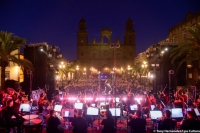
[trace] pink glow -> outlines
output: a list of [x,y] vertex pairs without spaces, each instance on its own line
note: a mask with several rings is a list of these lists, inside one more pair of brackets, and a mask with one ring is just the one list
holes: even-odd
[[125,97],[122,99],[125,101],[128,99]]
[[100,101],[105,101],[105,98],[100,98],[99,97]]
[[93,98],[89,97],[91,98],[85,98],[85,100],[93,100]]
[[71,100],[77,100],[77,98],[73,97],[67,99]]

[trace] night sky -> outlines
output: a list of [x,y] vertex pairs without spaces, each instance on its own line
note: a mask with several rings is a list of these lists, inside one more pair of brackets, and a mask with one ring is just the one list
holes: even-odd
[[60,47],[63,57],[67,60],[72,61],[76,59],[76,51],[78,23],[81,18],[84,17],[87,23],[87,28],[90,43],[94,37],[99,43],[101,37],[100,34],[102,27],[107,27],[112,29],[112,39],[114,42],[118,38],[123,41],[126,20],[130,16],[134,23],[134,28],[136,32],[136,36],[137,54],[144,51],[149,46],[156,43],[161,40],[166,38],[168,34],[168,29],[184,19],[187,13],[190,12],[194,13],[200,10],[200,0],[0,0],[0,30],[12,32],[19,37],[26,38],[28,44],[33,43],[46,42],[51,45],[55,45]]

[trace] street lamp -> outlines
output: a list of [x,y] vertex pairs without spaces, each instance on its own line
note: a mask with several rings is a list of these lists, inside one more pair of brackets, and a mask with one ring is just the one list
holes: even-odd
[[192,66],[193,68],[192,63],[187,63],[186,68],[186,84],[189,85],[191,84],[191,80],[193,75],[192,76],[191,70]]
[[[142,74],[144,74],[145,76],[141,76],[143,77],[147,77],[146,76],[146,71],[147,66],[148,66],[146,61],[143,61],[142,65],[141,65],[144,70]],[[143,85],[143,82],[141,78],[142,83]]]
[[127,68],[128,72],[128,77],[130,77],[130,72],[131,68],[129,64]]
[[83,71],[84,78],[85,76],[87,79],[86,70],[87,70],[84,66]]
[[98,71],[99,79],[99,91],[101,87],[100,82],[101,84],[101,71]]
[[59,65],[60,70],[61,68],[62,74],[61,81],[61,85],[63,88],[63,74],[64,70],[63,70],[65,67],[64,62],[60,62],[62,63]]
[[[116,49],[120,47],[120,44],[118,43],[112,43],[109,45],[111,46],[109,47],[113,49],[113,54],[114,58],[113,56],[114,64],[114,70],[113,68],[114,74],[113,73],[114,76],[114,90],[115,100],[116,98]],[[115,101],[115,108],[116,106],[116,99]],[[115,109],[115,113],[116,115],[116,111]]]
[[121,67],[121,71],[122,79],[124,79],[123,71],[123,67]]
[[147,66],[148,66],[146,61],[143,61],[142,68],[147,68]]

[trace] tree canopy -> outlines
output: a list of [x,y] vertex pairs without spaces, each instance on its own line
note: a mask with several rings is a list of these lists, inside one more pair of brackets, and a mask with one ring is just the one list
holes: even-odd
[[187,27],[185,28],[192,36],[192,38],[186,38],[186,41],[181,43],[171,51],[170,57],[172,58],[172,62],[174,65],[175,61],[180,60],[179,64],[178,65],[178,69],[184,62],[189,63],[193,62],[192,61],[200,59],[200,23],[197,23],[195,28],[191,27]]

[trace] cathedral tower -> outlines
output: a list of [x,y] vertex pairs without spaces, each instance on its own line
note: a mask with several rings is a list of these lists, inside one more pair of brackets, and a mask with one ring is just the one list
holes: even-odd
[[133,28],[133,22],[130,17],[129,17],[127,21],[126,22],[126,30],[124,36],[124,44],[126,45],[130,45],[135,46],[135,32]]
[[79,29],[77,33],[77,45],[87,45],[88,43],[88,34],[86,26],[86,22],[83,17],[79,22]]

